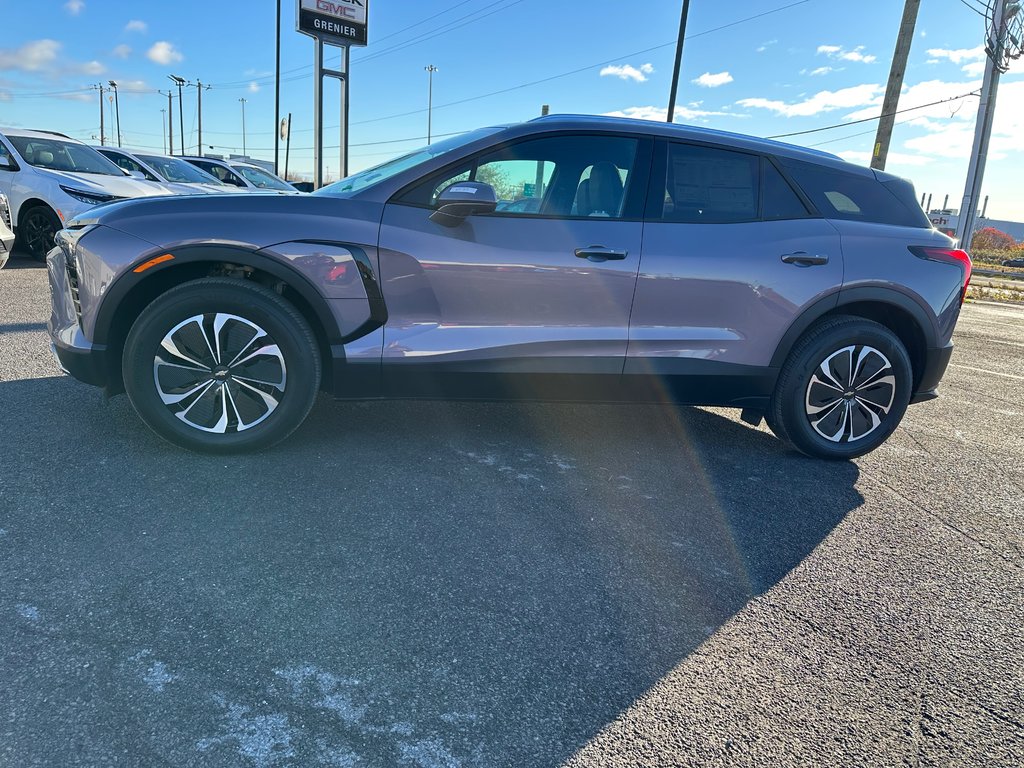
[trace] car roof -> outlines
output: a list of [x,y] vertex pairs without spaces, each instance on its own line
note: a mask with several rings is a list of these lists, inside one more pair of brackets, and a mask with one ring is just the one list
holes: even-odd
[[551,127],[578,128],[593,128],[639,132],[686,140],[700,141],[731,145],[736,147],[819,162],[823,159],[849,165],[839,156],[819,150],[794,145],[771,139],[761,138],[738,133],[684,124],[620,117],[567,114],[536,117],[527,124],[545,123]]
[[0,127],[0,133],[9,136],[14,136],[32,138],[58,138],[75,143],[85,144],[81,141],[70,137],[58,132],[44,130],[17,128],[6,128]]

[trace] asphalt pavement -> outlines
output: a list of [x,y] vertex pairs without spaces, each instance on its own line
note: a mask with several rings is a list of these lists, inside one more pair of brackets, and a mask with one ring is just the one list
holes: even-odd
[[48,353],[46,272],[38,265],[15,260],[0,279],[0,766],[417,766],[421,768],[708,766],[1021,766],[1024,751],[1024,308],[977,303],[964,307],[955,353],[938,401],[914,406],[888,444],[854,463],[826,463],[804,458],[726,410],[628,406],[320,402],[291,441],[260,455],[218,458],[189,454],[163,443],[141,424],[124,395],[113,399],[60,373]]

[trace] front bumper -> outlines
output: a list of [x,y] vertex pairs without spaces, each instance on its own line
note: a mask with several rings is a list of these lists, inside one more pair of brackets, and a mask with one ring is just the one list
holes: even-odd
[[953,349],[953,344],[949,343],[945,347],[928,349],[925,354],[924,366],[921,378],[915,392],[911,398],[911,403],[919,403],[938,398],[937,387],[949,364]]
[[4,228],[0,222],[0,254],[7,253],[13,250],[13,247],[15,239],[15,235],[12,233],[8,234],[2,231]]
[[90,343],[81,330],[79,314],[72,295],[64,253],[58,248],[54,248],[47,257],[48,276],[51,296],[51,314],[48,325],[52,351],[60,367],[75,378],[88,384],[106,388],[109,382],[109,372],[106,347]]

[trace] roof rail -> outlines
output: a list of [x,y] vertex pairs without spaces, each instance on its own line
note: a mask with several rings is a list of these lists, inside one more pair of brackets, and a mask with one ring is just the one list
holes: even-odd
[[71,139],[71,137],[59,132],[47,130],[35,129],[28,129],[33,131],[33,132],[51,135],[57,136],[63,138]]

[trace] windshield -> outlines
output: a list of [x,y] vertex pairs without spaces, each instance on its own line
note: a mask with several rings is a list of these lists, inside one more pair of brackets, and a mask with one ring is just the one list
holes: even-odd
[[341,197],[347,197],[361,190],[382,182],[416,166],[469,144],[475,141],[503,130],[500,126],[475,130],[450,139],[432,144],[346,178],[322,188],[313,194]]
[[19,136],[7,136],[27,163],[33,166],[58,171],[88,173],[124,177],[125,173],[115,164],[95,150],[85,145],[56,139]]
[[241,175],[248,181],[258,188],[278,190],[296,191],[294,187],[270,173],[254,166],[239,165],[232,166],[232,169]]
[[220,180],[185,161],[175,158],[152,155],[143,155],[139,154],[138,158],[147,163],[165,180],[171,182],[225,186]]

